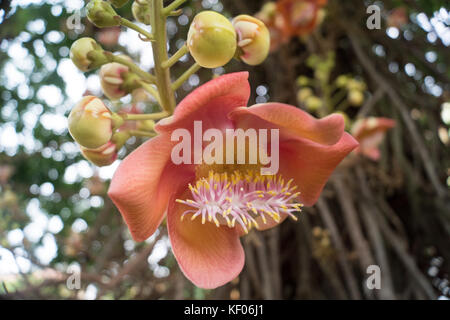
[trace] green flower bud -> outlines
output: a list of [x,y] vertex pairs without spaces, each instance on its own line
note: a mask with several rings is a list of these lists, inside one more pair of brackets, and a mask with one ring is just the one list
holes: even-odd
[[310,81],[310,79],[308,77],[304,76],[299,76],[297,79],[297,85],[301,87],[303,87],[309,85]]
[[113,115],[100,99],[94,96],[86,96],[72,109],[68,117],[69,131],[74,140],[84,147],[94,149],[106,144],[112,138],[114,124]]
[[100,28],[116,26],[120,25],[119,21],[114,17],[118,16],[117,14],[109,2],[101,0],[91,0],[86,7],[88,20],[96,26]]
[[239,39],[237,43],[239,49],[238,54],[239,59],[250,65],[257,65],[263,62],[268,56],[270,45],[270,35],[268,29],[262,21],[248,15],[239,15],[233,19],[232,23]]
[[117,8],[119,8],[125,5],[128,1],[129,0],[110,0],[108,1],[112,3],[112,5],[113,5]]
[[349,77],[346,75],[341,75],[337,77],[335,81],[337,87],[341,88],[346,87],[349,80]]
[[128,131],[117,131],[107,143],[97,148],[93,149],[87,148],[80,146],[81,152],[84,157],[91,162],[96,165],[100,167],[109,165],[113,163],[117,159],[119,151],[131,136]]
[[350,90],[355,90],[364,91],[366,88],[366,86],[364,82],[354,79],[349,79],[348,83],[347,84],[347,89]]
[[81,152],[84,157],[91,162],[97,166],[101,167],[102,166],[106,166],[112,164],[117,158],[118,154],[118,150],[116,144],[109,142],[104,145],[100,147],[95,149],[91,149],[80,146]]
[[297,99],[299,103],[300,103],[304,102],[307,98],[313,95],[313,93],[312,89],[308,88],[301,88],[297,93]]
[[305,104],[306,108],[310,111],[315,111],[319,109],[322,105],[322,100],[319,98],[315,96],[310,96],[305,100]]
[[364,99],[364,96],[362,92],[358,90],[354,89],[353,89],[348,92],[348,100],[351,106],[359,106],[363,103]]
[[80,70],[85,72],[100,66],[108,61],[101,46],[93,39],[88,37],[84,37],[75,41],[72,45],[70,51],[70,57],[72,61]]
[[147,1],[139,0],[143,2],[135,1],[133,2],[132,7],[132,13],[134,18],[138,21],[147,25],[150,25],[151,13],[151,7],[150,2],[145,2]]
[[[119,63],[114,62],[112,63],[108,63],[102,66],[99,73],[101,86],[104,93],[110,100],[118,100],[139,87],[140,87],[138,80],[140,79],[138,76],[130,72],[128,67]],[[125,55],[119,55],[123,58],[127,60],[132,61],[132,59]]]
[[214,68],[222,66],[228,63],[233,57],[236,51],[236,33],[231,22],[226,19],[223,15],[213,11],[203,11],[195,16],[188,33],[187,45],[192,56],[199,65],[206,68]]

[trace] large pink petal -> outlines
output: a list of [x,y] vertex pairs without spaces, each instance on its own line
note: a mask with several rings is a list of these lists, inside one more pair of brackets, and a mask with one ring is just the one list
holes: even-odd
[[231,119],[235,121],[237,127],[246,128],[277,128],[281,129],[280,134],[281,137],[292,136],[302,137],[321,144],[332,145],[339,141],[344,131],[344,120],[342,116],[337,114],[333,114],[321,119],[317,119],[296,107],[279,103],[266,103],[252,106],[248,108],[239,108],[232,111],[229,115]]
[[336,167],[352,150],[358,146],[358,142],[348,133],[344,133],[339,141],[333,145],[325,145],[301,138],[282,142],[280,148],[280,172],[285,179],[293,178],[295,183],[301,193],[299,197],[303,204],[310,206],[316,202],[326,182]]
[[115,173],[109,188],[108,194],[121,213],[133,237],[137,241],[143,241],[156,231],[163,218],[167,208],[168,202],[173,193],[174,188],[181,184],[186,184],[194,175],[193,171],[189,168],[185,166],[174,166],[170,160],[171,150],[173,145],[168,135],[160,135],[146,142],[126,157],[122,162]]
[[260,129],[280,129],[280,152],[279,156],[280,172],[286,180],[293,178],[301,193],[299,198],[306,205],[312,205],[316,202],[319,195],[329,177],[338,164],[358,145],[357,141],[350,135],[344,132],[344,118],[340,115],[331,115],[319,120],[295,107],[277,103],[271,103],[252,106],[248,108],[239,108],[231,112],[229,116],[235,123],[236,127]]
[[[197,218],[192,222],[188,214],[182,222],[180,219],[182,213],[186,210],[193,209],[173,201],[170,202],[167,219],[168,230],[173,252],[178,263],[185,276],[197,286],[206,289],[212,289],[223,285],[237,277],[243,268],[245,257],[237,229],[226,226],[217,227],[212,223],[208,222],[201,224],[201,218]],[[178,198],[185,199],[189,194],[185,193]]]
[[227,118],[227,114],[231,111],[239,107],[246,106],[250,95],[250,87],[248,81],[248,72],[241,72],[223,75],[204,84],[185,97],[176,108],[173,116],[159,122],[154,129],[158,132],[163,132],[172,131],[178,128],[185,128],[191,131],[194,121],[202,120],[203,130],[210,128],[224,129],[232,126],[231,121]]

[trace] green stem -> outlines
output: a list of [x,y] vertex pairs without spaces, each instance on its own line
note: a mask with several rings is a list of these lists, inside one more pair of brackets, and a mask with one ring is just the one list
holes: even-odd
[[158,88],[161,102],[161,107],[170,114],[172,114],[176,106],[175,95],[171,86],[170,69],[162,67],[162,63],[168,59],[167,49],[166,26],[166,15],[163,14],[163,0],[152,0],[151,22],[152,30],[155,41],[152,42],[153,53],[155,65],[156,84]]
[[156,133],[152,132],[145,131],[139,130],[131,130],[127,131],[132,135],[134,136],[145,137],[152,137],[156,136]]
[[174,0],[172,3],[163,9],[163,14],[167,16],[171,14],[171,12],[175,10],[185,2],[188,0]]
[[172,67],[175,63],[179,61],[183,56],[189,52],[189,50],[186,44],[184,44],[178,51],[167,60],[162,63],[162,67],[164,68],[168,68]]
[[123,114],[122,116],[126,121],[135,120],[137,121],[142,120],[158,120],[166,117],[169,115],[168,112],[164,111],[162,112],[147,114]]
[[173,90],[177,90],[190,76],[198,71],[201,67],[201,66],[196,63],[195,63],[186,71],[172,84],[172,88]]
[[153,35],[140,27],[132,22],[124,18],[120,17],[120,23],[121,25],[129,28],[134,30],[143,35],[150,41],[153,41],[154,39]]
[[155,98],[158,103],[161,104],[160,97],[157,89],[156,89],[149,84],[143,81],[140,82],[141,87],[145,90],[151,95]]
[[130,61],[125,58],[121,57],[117,55],[113,55],[112,52],[109,56],[111,62],[116,62],[126,66],[134,73],[136,74],[144,80],[149,82],[151,83],[155,83],[156,81],[156,77],[138,67],[137,65]]

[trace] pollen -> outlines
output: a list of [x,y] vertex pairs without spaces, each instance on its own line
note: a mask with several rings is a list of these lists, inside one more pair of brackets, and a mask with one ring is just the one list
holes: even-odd
[[296,220],[295,212],[300,212],[303,205],[297,201],[300,192],[295,192],[297,187],[292,185],[292,179],[287,182],[279,175],[266,176],[261,175],[250,169],[245,174],[238,171],[231,173],[217,173],[210,171],[208,175],[197,180],[194,185],[188,185],[193,199],[175,200],[192,208],[181,215],[181,221],[187,215],[191,215],[191,220],[201,217],[202,224],[209,222],[214,223],[217,227],[224,225],[233,228],[237,221],[246,233],[254,227],[258,229],[261,226],[257,223],[267,224],[267,217],[278,223],[283,215],[287,215]]

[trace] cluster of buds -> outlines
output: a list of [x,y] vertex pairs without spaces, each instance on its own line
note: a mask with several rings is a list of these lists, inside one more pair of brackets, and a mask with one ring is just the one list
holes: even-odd
[[[223,66],[234,58],[250,65],[257,65],[263,62],[268,56],[270,44],[270,36],[269,31],[262,21],[247,15],[239,15],[231,21],[224,16],[214,11],[204,11],[195,16],[190,26],[185,46],[174,57],[180,57],[188,51],[195,61],[198,67],[215,68]],[[93,96],[86,96],[74,107],[69,116],[69,133],[80,146],[83,156],[98,166],[108,165],[115,161],[119,150],[132,134],[147,137],[153,135],[155,122],[151,117],[142,116],[125,117],[126,112],[115,113],[110,111],[100,98]],[[161,95],[160,86],[167,85],[170,79],[161,80],[161,73],[154,76],[145,72],[132,62],[131,58],[106,51],[92,38],[84,37],[74,42],[69,54],[74,63],[83,73],[100,67],[99,75],[101,87],[105,96],[112,101],[117,101],[132,92],[132,103],[136,104],[147,100],[150,93],[166,113],[175,107],[167,108],[167,98]],[[113,7],[119,8],[125,5],[129,0],[91,0],[86,7],[88,20],[97,27],[104,28],[100,34],[99,40],[106,45],[115,45],[120,34],[120,26],[129,27],[146,37],[145,41],[156,41],[154,35],[117,14]],[[152,1],[135,0],[132,5],[132,14],[137,21],[148,25],[156,19]],[[176,62],[175,58],[170,61],[154,61],[164,68],[171,67],[170,62]],[[162,12],[163,18],[171,13]]]
[[308,87],[304,87],[297,91],[297,98],[298,102],[306,107],[306,109],[312,112],[316,111],[322,107],[322,101],[319,97],[315,96],[313,90]]
[[356,107],[361,106],[364,101],[364,92],[366,89],[366,84],[359,80],[346,75],[340,75],[335,81],[336,87],[343,89],[347,91],[347,99],[350,105]]
[[250,65],[256,65],[262,63],[266,58],[269,52],[270,42],[270,36],[268,30],[262,21],[247,15],[241,15],[234,18],[232,22],[222,15],[213,11],[203,11],[195,16],[190,26],[187,41],[187,46],[191,55],[200,66],[207,68],[215,68],[220,67],[226,64],[234,57]]
[[85,96],[71,111],[68,119],[69,131],[74,140],[80,145],[81,151],[85,158],[99,166],[109,165],[116,160],[118,151],[123,145],[129,137],[128,133],[117,131],[122,125],[124,121],[122,117],[110,111],[100,99],[94,96]]

